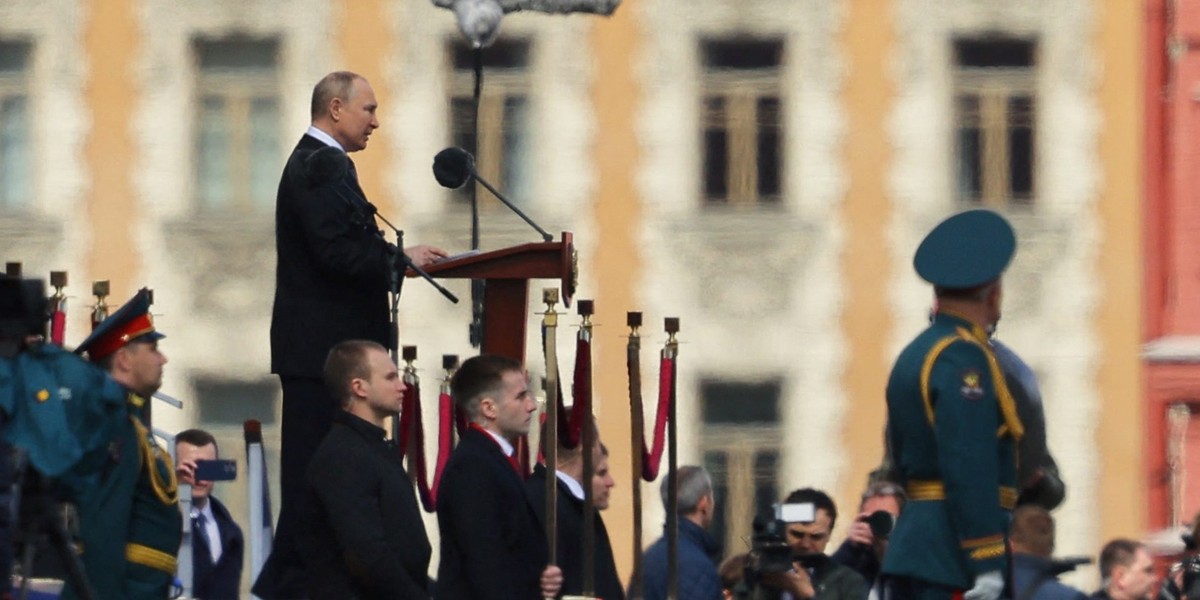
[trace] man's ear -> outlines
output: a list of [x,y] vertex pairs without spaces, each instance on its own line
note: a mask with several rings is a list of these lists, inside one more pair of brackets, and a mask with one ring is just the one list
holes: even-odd
[[481,399],[479,405],[480,415],[489,420],[495,420],[498,416],[498,407],[496,401],[489,396],[486,396]]
[[367,397],[367,391],[366,387],[367,383],[366,380],[358,378],[352,378],[349,385],[351,394],[354,398],[361,397]]
[[330,102],[329,107],[329,111],[331,119],[336,122],[340,119],[340,113],[344,104],[341,98],[335,97]]

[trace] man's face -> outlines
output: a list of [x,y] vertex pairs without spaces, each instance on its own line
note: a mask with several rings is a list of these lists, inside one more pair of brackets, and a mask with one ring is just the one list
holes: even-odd
[[814,523],[787,523],[787,542],[796,556],[823,554],[828,543],[831,530],[831,517],[825,509],[816,509]]
[[1126,568],[1114,574],[1113,591],[1118,593],[1112,595],[1116,597],[1128,598],[1134,600],[1148,600],[1152,598],[1151,592],[1155,582],[1155,574],[1153,561],[1148,552],[1143,548],[1139,548],[1136,552],[1132,563]]
[[166,356],[159,351],[157,341],[149,342],[131,342],[117,351],[120,355],[116,357],[114,364],[114,376],[119,382],[141,396],[148,398],[154,394],[162,385],[163,371],[164,365],[168,362]]
[[397,368],[387,353],[372,347],[367,352],[367,357],[370,368],[370,375],[364,387],[367,404],[377,416],[383,417],[401,412],[404,395],[404,384]]
[[378,104],[372,88],[366,80],[360,78],[353,81],[349,98],[343,99],[333,108],[334,119],[332,136],[341,144],[346,152],[355,152],[366,148],[370,134],[380,126],[375,114]]
[[601,454],[595,465],[592,483],[593,487],[593,495],[594,505],[597,510],[604,510],[608,508],[610,502],[611,490],[616,484],[609,470],[608,462],[608,458]]
[[[187,461],[217,460],[217,451],[215,445],[209,444],[202,446],[196,446],[186,442],[179,442],[176,446],[176,452],[177,460],[181,463]],[[192,494],[194,500],[208,497],[214,485],[213,481],[197,481],[191,476],[181,476],[181,482],[192,485],[193,489]]]
[[487,397],[483,402],[492,405],[485,408],[485,414],[493,420],[495,431],[509,440],[514,440],[519,436],[528,434],[533,414],[536,409],[536,402],[529,392],[526,374],[521,371],[508,371],[502,375],[502,389],[497,398]]

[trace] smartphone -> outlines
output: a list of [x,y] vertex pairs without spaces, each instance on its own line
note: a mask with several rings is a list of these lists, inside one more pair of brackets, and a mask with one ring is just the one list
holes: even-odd
[[236,479],[237,471],[236,461],[232,460],[197,460],[194,475],[195,481],[230,481]]

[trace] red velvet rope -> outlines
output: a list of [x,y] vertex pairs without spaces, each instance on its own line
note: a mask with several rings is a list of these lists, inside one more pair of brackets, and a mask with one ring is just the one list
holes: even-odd
[[665,432],[673,391],[672,387],[675,358],[661,358],[659,382],[659,395],[652,440],[652,449],[648,452],[643,438],[642,443],[642,476],[645,481],[652,482],[657,478],[665,443]]
[[55,310],[51,316],[51,343],[62,348],[65,342],[66,311],[62,310]]
[[[456,407],[450,394],[444,392],[439,395],[438,434],[438,450],[431,486],[427,471],[419,383],[414,384],[406,382],[399,434],[399,448],[401,455],[405,458],[418,489],[418,494],[425,510],[430,513],[435,512],[438,493],[442,476],[454,446],[455,430],[460,437],[467,426],[465,415]],[[413,447],[408,447],[411,438]]]
[[[576,360],[572,389],[573,401],[567,428],[560,428],[560,438],[566,448],[574,448],[580,443],[583,423],[587,416],[591,414],[592,373],[590,341],[581,335],[577,341]],[[564,415],[562,408],[562,399],[560,395],[560,415]]]

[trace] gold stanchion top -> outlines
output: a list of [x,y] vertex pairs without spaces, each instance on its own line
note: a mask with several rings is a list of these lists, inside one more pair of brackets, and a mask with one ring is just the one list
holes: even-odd
[[559,299],[559,288],[543,288],[543,302],[552,307],[558,303]]
[[411,363],[417,359],[417,346],[413,345],[406,345],[402,347],[402,359],[407,362]]
[[50,276],[50,280],[51,286],[57,288],[60,293],[62,288],[68,285],[68,276],[66,271],[51,271]]

